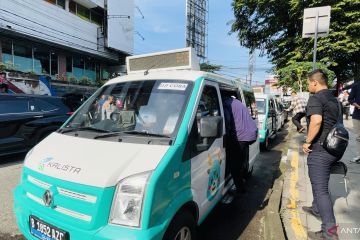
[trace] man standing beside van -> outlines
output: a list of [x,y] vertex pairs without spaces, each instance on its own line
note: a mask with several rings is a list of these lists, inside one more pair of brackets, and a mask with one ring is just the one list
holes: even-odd
[[232,97],[229,93],[225,93],[223,103],[225,119],[226,131],[227,138],[226,139],[226,146],[228,157],[230,167],[230,171],[236,187],[238,193],[240,193],[242,187],[243,179],[247,173],[248,169],[246,169],[249,164],[249,145],[255,142],[257,138],[257,134],[258,130],[255,122],[252,118],[247,107],[243,103],[236,99]]
[[304,98],[297,96],[297,94],[294,90],[291,95],[292,95],[293,99],[292,100],[291,106],[287,109],[284,111],[289,111],[293,110],[293,114],[292,121],[297,128],[297,130],[300,134],[301,133],[306,129],[301,125],[301,119],[306,116],[305,109],[307,104]]
[[321,230],[317,232],[308,232],[309,239],[338,239],[337,235],[331,234],[331,230],[336,226],[336,222],[328,186],[329,182],[331,165],[335,162],[339,160],[339,158],[328,153],[322,145],[327,135],[335,124],[339,116],[339,105],[337,100],[328,89],[327,84],[328,80],[327,76],[323,71],[318,69],[310,73],[308,78],[309,92],[314,94],[309,98],[307,106],[307,116],[309,119],[309,126],[306,141],[303,145],[303,151],[308,154],[307,162],[309,175],[313,194],[313,202],[311,207],[303,206],[303,210],[307,213],[322,219]]

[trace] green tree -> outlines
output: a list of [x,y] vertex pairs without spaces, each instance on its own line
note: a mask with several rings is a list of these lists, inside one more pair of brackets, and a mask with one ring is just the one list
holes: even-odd
[[[307,82],[307,76],[310,71],[312,71],[313,66],[312,62],[295,62],[283,68],[277,70],[276,72],[279,79],[277,86],[282,88],[285,92],[289,89],[297,91],[308,91]],[[335,78],[335,73],[327,68],[326,64],[321,63],[317,63],[315,67],[322,69],[328,75],[329,81],[328,85],[331,87]]]
[[218,65],[212,64],[208,62],[205,62],[200,64],[200,69],[201,71],[210,72],[214,73],[220,70],[221,70],[222,66],[223,65]]
[[312,60],[313,39],[303,39],[301,35],[302,31],[303,12],[304,8],[323,6],[330,5],[332,8],[331,14],[330,33],[328,37],[322,37],[318,39],[317,60],[327,66],[335,72],[338,81],[342,82],[352,77],[356,80],[360,80],[360,0],[249,0],[234,0],[232,5],[234,11],[235,19],[232,24],[231,32],[237,33],[240,44],[251,49],[255,48],[260,49],[262,54],[268,55],[277,69],[281,69],[292,63]]

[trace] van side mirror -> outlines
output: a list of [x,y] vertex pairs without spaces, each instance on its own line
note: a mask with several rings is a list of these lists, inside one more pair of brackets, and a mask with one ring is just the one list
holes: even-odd
[[211,116],[209,117],[202,117],[200,120],[200,135],[203,140],[203,143],[199,144],[197,144],[197,151],[204,151],[208,149],[210,147],[208,141],[209,138],[217,138],[222,136],[223,132],[223,118],[220,116]]

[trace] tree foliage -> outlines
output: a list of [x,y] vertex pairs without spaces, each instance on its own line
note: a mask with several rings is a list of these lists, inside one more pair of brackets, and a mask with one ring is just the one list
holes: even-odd
[[232,24],[231,32],[236,32],[241,45],[253,49],[260,49],[262,54],[266,54],[271,58],[277,69],[281,69],[295,62],[312,61],[312,52],[314,41],[312,38],[302,39],[302,20],[304,8],[315,7],[330,5],[331,11],[330,34],[326,37],[318,38],[317,60],[325,65],[334,71],[339,81],[344,81],[353,77],[360,81],[360,0],[233,0],[233,7],[235,18]]
[[[280,69],[276,72],[278,76],[279,80],[277,86],[282,88],[286,93],[289,89],[297,91],[299,91],[301,87],[303,92],[308,90],[307,85],[307,79],[308,73],[312,71],[313,67],[312,62],[295,62],[285,67]],[[324,64],[318,62],[316,67],[323,70],[328,76],[329,81],[328,83],[329,87],[331,87],[335,78],[335,73],[327,68]]]
[[223,65],[220,65],[212,64],[208,62],[205,62],[200,64],[200,69],[201,71],[210,72],[214,73],[221,70],[222,66]]

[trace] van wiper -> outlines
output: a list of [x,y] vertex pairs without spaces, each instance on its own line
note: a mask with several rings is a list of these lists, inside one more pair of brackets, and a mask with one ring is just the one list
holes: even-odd
[[105,132],[107,133],[100,134],[94,137],[94,139],[98,139],[105,138],[109,137],[118,136],[124,133],[125,132]]
[[141,135],[146,136],[161,137],[166,138],[170,138],[170,136],[162,134],[153,133],[146,131],[142,131],[133,130],[129,131],[123,131],[122,133],[130,134]]
[[63,133],[63,134],[65,133],[81,131],[88,131],[103,132],[108,133],[109,131],[101,129],[99,129],[91,127],[80,127],[76,128],[72,128],[64,129],[65,128],[58,130],[59,133]]

